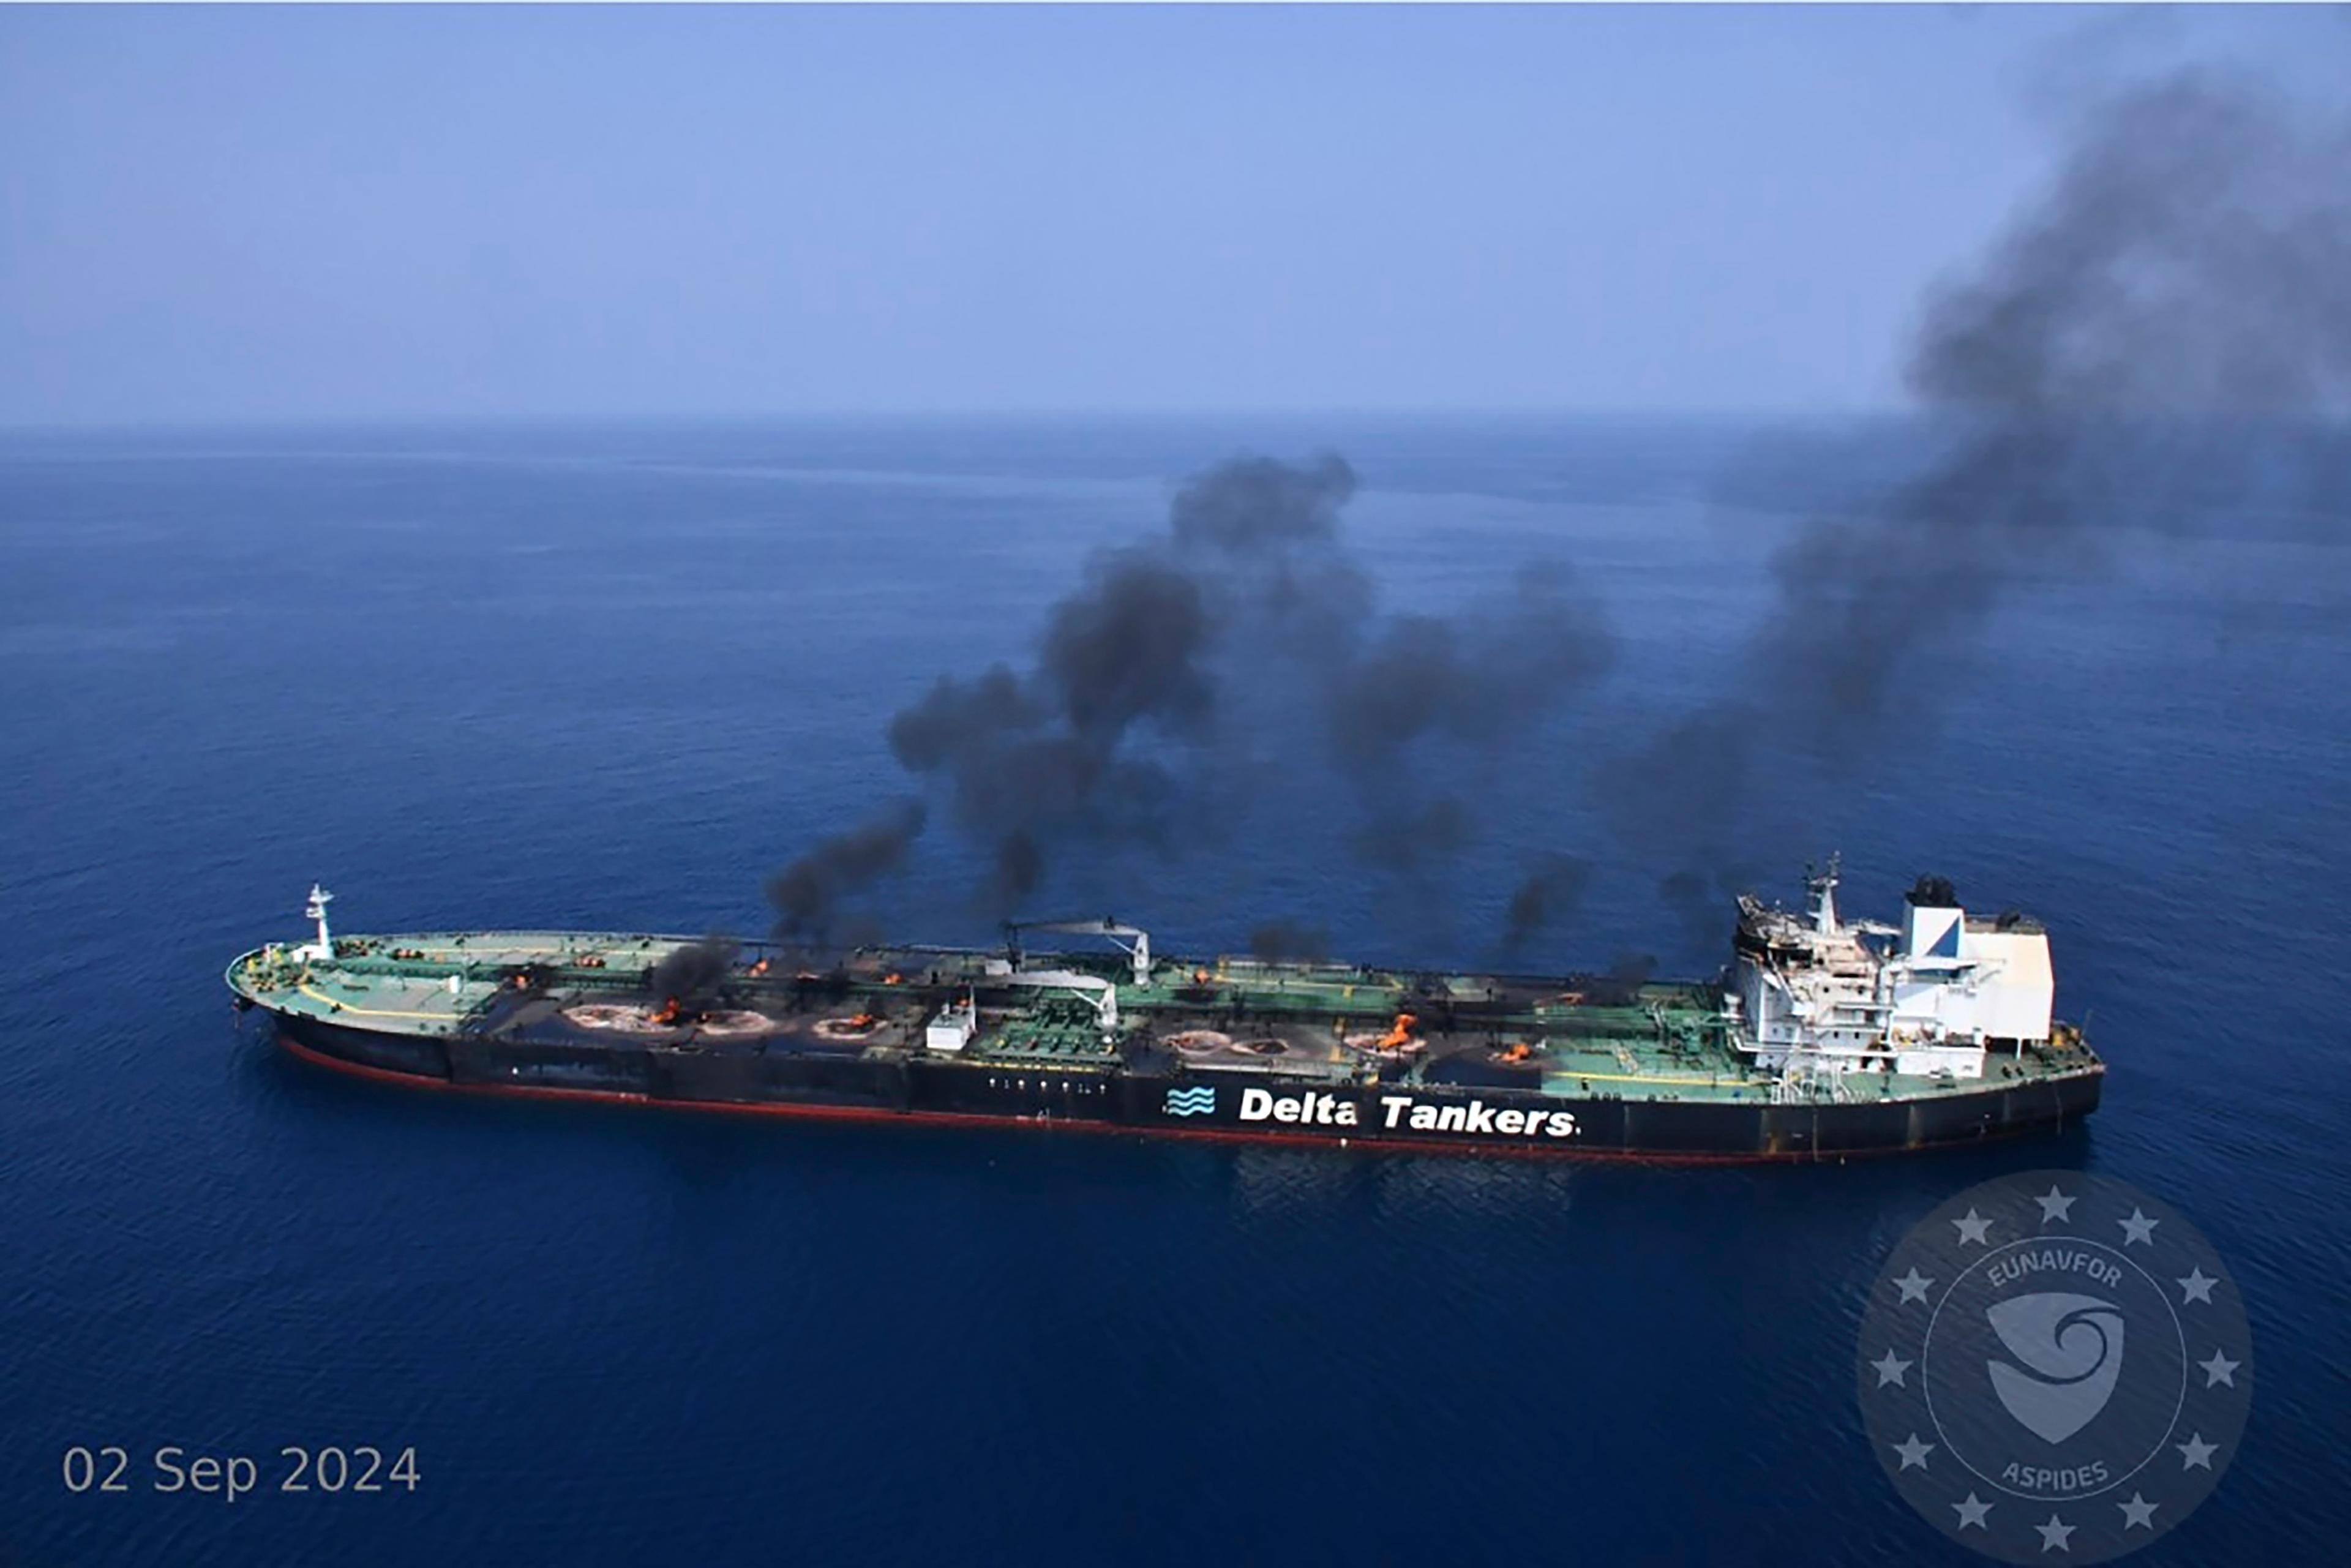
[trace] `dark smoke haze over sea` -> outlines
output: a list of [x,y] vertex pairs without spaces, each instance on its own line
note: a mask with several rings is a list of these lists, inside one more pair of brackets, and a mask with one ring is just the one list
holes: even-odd
[[[1569,915],[1609,847],[1652,869],[1659,897],[1719,938],[1724,895],[1834,829],[1834,802],[1928,733],[2007,598],[2040,580],[2096,573],[2131,537],[2259,528],[2340,541],[2351,507],[2351,137],[2240,79],[2191,72],[2113,98],[2085,118],[2054,183],[1970,271],[1927,299],[1907,375],[1934,444],[1921,469],[1873,501],[1813,519],[1777,555],[1775,608],[1708,700],[1642,734],[1583,737],[1592,793],[1615,844],[1525,845],[1526,878],[1508,904],[1506,949]],[[986,848],[992,870],[977,899],[994,914],[1022,907],[1071,848],[1115,845],[1213,853],[1235,776],[1318,789],[1357,813],[1363,858],[1405,875],[1440,866],[1482,831],[1481,782],[1537,721],[1556,716],[1611,666],[1606,618],[1564,563],[1530,562],[1492,600],[1448,616],[1384,612],[1338,526],[1356,476],[1329,455],[1301,466],[1249,457],[1206,472],[1177,491],[1165,529],[1092,560],[1079,587],[1047,613],[1032,664],[941,678],[887,727],[892,752],[956,831]],[[768,885],[784,935],[818,942],[838,934],[843,904],[903,865],[929,818],[912,796],[787,866]],[[1268,908],[1261,944],[1270,955],[1312,952],[1316,936]]]
[[[1455,792],[1473,773],[1460,760],[1504,756],[1534,719],[1557,709],[1607,668],[1613,650],[1600,616],[1563,562],[1527,563],[1502,591],[1453,616],[1385,612],[1341,538],[1340,514],[1356,485],[1345,461],[1328,455],[1303,465],[1246,457],[1201,474],[1176,493],[1165,531],[1094,558],[1078,588],[1049,611],[1029,668],[998,664],[972,676],[946,675],[888,725],[891,751],[910,774],[935,789],[954,828],[987,848],[992,872],[977,896],[989,913],[1009,914],[1042,884],[1059,853],[1075,846],[1138,845],[1171,855],[1220,841],[1217,821],[1248,806],[1228,782],[1238,776],[1313,789],[1359,815],[1364,856],[1408,872],[1456,853],[1478,831],[1479,804]],[[905,801],[816,848],[769,882],[785,935],[820,939],[831,929],[840,904],[901,863],[926,818]],[[1317,945],[1309,930],[1277,918],[1260,927],[1268,951],[1301,956]]]
[[1970,274],[1930,296],[1907,372],[1939,455],[1868,508],[1814,519],[1778,556],[1776,608],[1709,703],[1672,720],[1595,770],[1597,802],[1625,843],[1670,870],[1660,894],[1719,926],[1719,892],[1755,874],[1757,858],[1784,859],[1875,764],[1900,766],[1903,741],[1930,732],[2003,601],[2041,579],[2094,573],[2111,563],[2128,529],[2189,536],[2260,527],[2341,543],[2351,509],[2351,450],[2343,418],[2351,382],[2351,137],[2241,80],[2189,72],[2106,101],[2087,118],[2050,193],[2022,214]]
[[785,939],[821,945],[838,939],[841,901],[904,866],[912,845],[927,820],[927,808],[919,798],[897,800],[853,829],[823,841],[817,847],[769,878],[766,892],[778,915],[777,932]]

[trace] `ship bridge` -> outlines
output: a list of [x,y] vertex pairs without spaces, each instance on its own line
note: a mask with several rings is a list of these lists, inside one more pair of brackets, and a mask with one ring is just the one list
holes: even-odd
[[2045,931],[2018,915],[1987,920],[1968,915],[1948,880],[1922,875],[1907,895],[1900,925],[1843,920],[1836,906],[1839,868],[1833,859],[1825,871],[1807,877],[1812,906],[1802,914],[1764,905],[1750,894],[1740,899],[1733,976],[1725,1004],[1734,1040],[1762,1068],[1794,1079],[1865,1071],[1959,1079],[1980,1079],[1989,1055],[2048,1044],[2053,1030],[2053,978]]

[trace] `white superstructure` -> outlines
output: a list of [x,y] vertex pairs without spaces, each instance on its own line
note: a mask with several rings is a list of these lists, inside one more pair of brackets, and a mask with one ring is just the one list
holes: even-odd
[[1971,1079],[1983,1076],[1987,1054],[2049,1041],[2054,988],[2046,935],[2036,924],[2011,915],[1991,921],[1968,917],[1946,880],[1922,876],[1907,895],[1901,926],[1841,920],[1835,905],[1837,870],[1834,859],[1825,873],[1807,877],[1813,908],[1802,914],[1763,905],[1750,894],[1740,898],[1737,956],[1725,1006],[1733,1040],[1764,1069],[1781,1071],[1793,1082],[1860,1071]]

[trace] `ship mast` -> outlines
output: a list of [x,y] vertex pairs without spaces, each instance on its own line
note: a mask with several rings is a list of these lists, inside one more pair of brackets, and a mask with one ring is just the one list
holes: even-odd
[[330,960],[335,956],[326,906],[335,896],[315,881],[306,904],[305,917],[316,922],[316,942],[298,949],[295,956],[302,959]]
[[1834,891],[1840,880],[1841,853],[1833,852],[1824,870],[1817,873],[1807,868],[1807,889],[1814,897],[1813,916],[1814,930],[1823,936],[1834,936],[1839,929]]

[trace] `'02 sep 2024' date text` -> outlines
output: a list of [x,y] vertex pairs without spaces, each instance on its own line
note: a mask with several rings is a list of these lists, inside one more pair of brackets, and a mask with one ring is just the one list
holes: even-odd
[[283,1446],[272,1460],[238,1453],[199,1453],[173,1444],[155,1448],[141,1466],[125,1448],[109,1445],[93,1448],[77,1445],[65,1449],[60,1469],[66,1490],[76,1494],[123,1493],[138,1490],[201,1496],[233,1503],[260,1492],[346,1494],[414,1492],[421,1481],[413,1446],[393,1450],[369,1445]]

